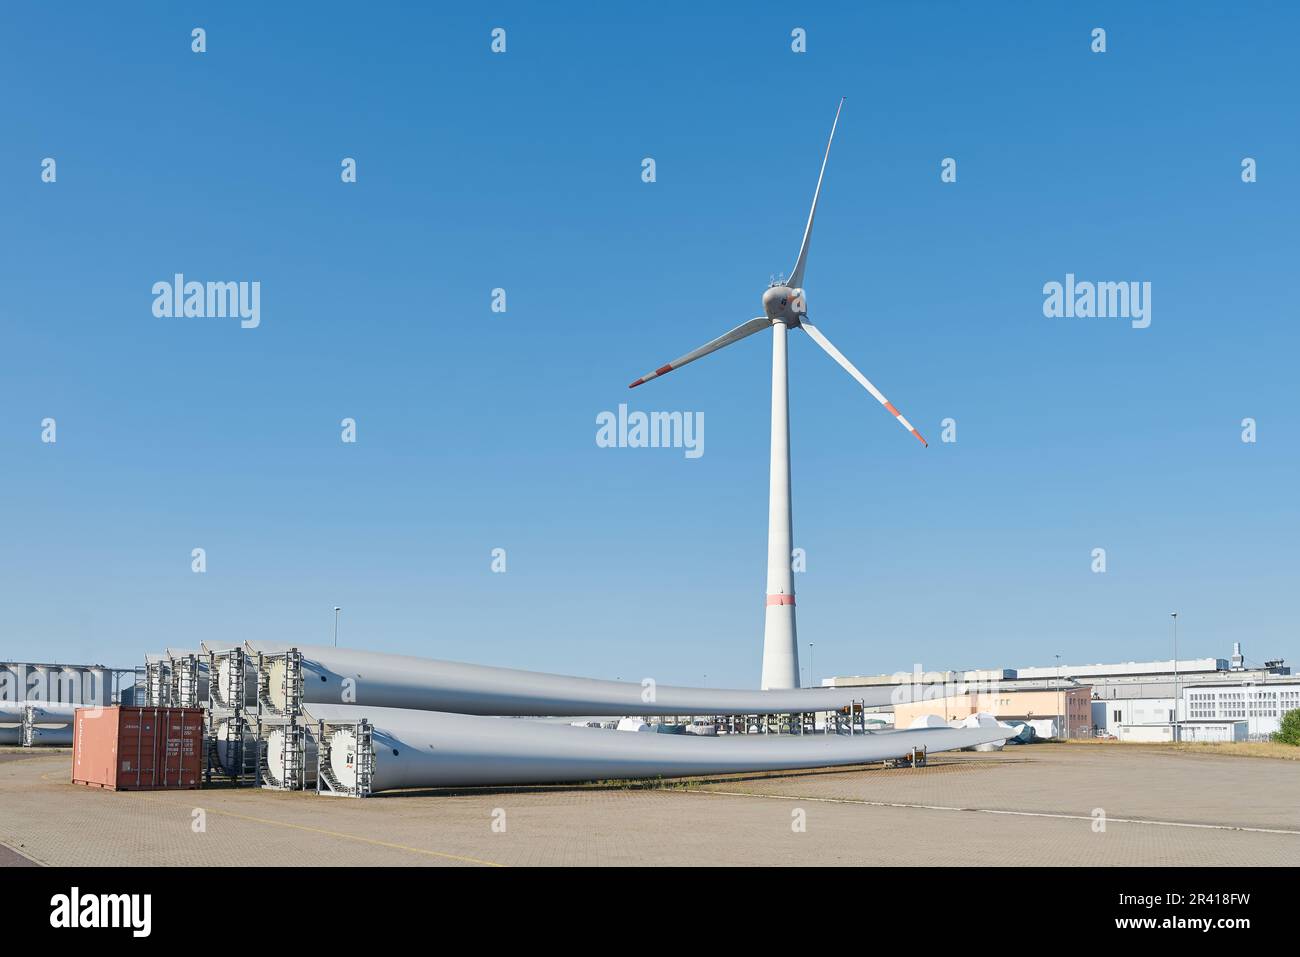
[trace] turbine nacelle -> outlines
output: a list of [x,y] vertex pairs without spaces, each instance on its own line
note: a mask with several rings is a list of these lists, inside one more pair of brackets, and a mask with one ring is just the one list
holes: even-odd
[[801,320],[806,314],[806,301],[803,288],[793,288],[783,283],[771,285],[765,292],[762,298],[764,315],[773,322],[780,322],[791,328],[798,326]]

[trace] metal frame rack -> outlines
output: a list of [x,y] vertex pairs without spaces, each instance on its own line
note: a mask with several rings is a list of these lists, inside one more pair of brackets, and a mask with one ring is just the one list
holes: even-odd
[[[296,718],[301,716],[304,698],[303,656],[295,647],[284,653],[257,653],[257,698],[259,715],[265,718]],[[285,667],[281,673],[279,689],[287,705],[283,710],[275,708],[271,701],[272,663],[283,660]]]
[[735,715],[722,715],[714,717],[714,723],[717,734],[734,735],[745,733],[745,721],[743,716]]
[[[317,763],[316,790],[318,795],[360,798],[371,796],[375,758],[371,723],[365,719],[354,721],[320,721],[317,725]],[[356,787],[349,787],[341,783],[330,770],[331,740],[333,732],[344,729],[352,729],[357,753],[352,756],[357,775]]]
[[[262,762],[259,730],[250,719],[245,701],[246,655],[242,647],[210,649],[205,646],[208,662],[208,694],[205,733],[208,760],[204,779],[209,784],[215,771],[236,784],[251,786],[258,784]],[[216,730],[222,722],[230,723],[226,746],[234,749],[235,757],[227,768],[219,759],[220,742]],[[224,666],[228,674],[227,696],[222,696],[220,675]],[[246,740],[250,735],[253,743],[251,748],[246,747]]]
[[908,753],[898,757],[885,759],[883,763],[886,768],[906,768],[917,769],[927,766],[927,751],[925,747],[912,747]]
[[200,707],[207,703],[200,700],[201,670],[201,662],[197,653],[173,657],[172,664],[175,691],[174,704],[183,707]]
[[745,715],[741,733],[774,734],[800,734],[811,733],[814,727],[815,713],[802,714],[798,713],[788,714],[772,714]]
[[[219,774],[233,783],[249,786],[256,784],[261,757],[260,739],[252,734],[252,747],[246,747],[246,742],[253,728],[242,713],[235,712],[215,715],[209,711],[205,711],[205,740],[207,744],[207,760],[205,770],[205,784],[210,784],[214,774]],[[229,736],[226,740],[226,747],[234,749],[235,757],[229,763],[235,768],[232,772],[220,759],[219,752],[220,742],[215,731],[223,721],[229,724]]]
[[145,697],[144,706],[149,707],[165,707],[171,705],[174,682],[170,661],[159,659],[154,660],[146,660],[145,669]]
[[[207,650],[209,661],[209,708],[214,711],[231,712],[246,710],[245,699],[245,678],[247,667],[246,654],[241,647],[220,649]],[[228,700],[223,699],[220,680],[223,664],[231,660],[237,662],[237,666],[228,666],[229,680]]]
[[[711,724],[718,735],[769,734],[808,734],[821,733],[854,736],[868,733],[866,699],[853,699],[847,707],[822,712],[809,712],[782,714],[717,714],[710,716],[668,716],[646,719],[652,723],[677,724]],[[827,718],[821,728],[817,728],[816,715],[825,713]]]
[[865,699],[853,699],[847,709],[833,711],[829,713],[826,728],[827,733],[854,735],[867,733],[865,721]]
[[[311,735],[303,716],[304,693],[303,656],[296,647],[283,652],[255,652],[256,690],[259,752],[258,779],[260,787],[277,790],[305,790],[314,785],[313,773],[316,769],[309,759],[309,747]],[[270,737],[275,730],[280,730],[277,755],[282,773],[279,777],[272,769]],[[277,709],[271,692],[277,691],[285,707]]]
[[[259,721],[257,734],[258,748],[258,786],[265,789],[289,791],[308,790],[313,783],[309,772],[317,770],[314,766],[309,766],[308,754],[309,732],[299,721],[278,721],[267,724]],[[274,729],[282,730],[279,742],[279,767],[284,769],[282,778],[278,778],[272,770],[269,759],[271,755],[269,736]]]

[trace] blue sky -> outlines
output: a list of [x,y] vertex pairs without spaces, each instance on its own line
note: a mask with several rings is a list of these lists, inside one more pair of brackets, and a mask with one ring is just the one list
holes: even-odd
[[[770,344],[760,335],[631,393],[627,382],[755,315],[769,276],[792,266],[835,103],[846,95],[806,274],[810,317],[932,441],[924,450],[801,333],[790,338],[795,539],[809,566],[797,579],[801,653],[814,641],[816,674],[1111,660],[1170,655],[1169,611],[1179,610],[1182,654],[1300,658],[1294,602],[1298,565],[1296,330],[1298,13],[1289,5],[1024,3],[729,6],[506,5],[467,11],[422,5],[94,4],[0,9],[0,129],[0,657],[137,663],[145,651],[256,637],[328,643],[337,603],[345,645],[595,676],[754,687],[760,672],[766,530]],[[261,325],[153,316],[151,285],[180,271],[190,279],[261,282]],[[1082,279],[1152,283],[1152,323],[1044,317],[1042,285],[1072,272]],[[706,450],[597,448],[596,415],[619,406],[704,413]],[[358,183],[340,182],[342,157],[358,160]],[[507,29],[507,53],[490,53],[490,30]],[[1090,53],[1090,30],[1107,29],[1107,53]],[[957,183],[940,183],[942,158],[958,160]],[[1258,183],[1241,182],[1242,157],[1258,160]],[[957,443],[938,442],[944,417],[957,420]],[[40,182],[42,158],[57,159],[57,183]],[[342,418],[357,419],[357,443],[340,442]],[[806,28],[808,53],[790,51],[792,28]],[[208,572],[191,573],[192,548],[207,549]],[[207,29],[207,53],[190,52],[193,27]],[[57,419],[57,444],[40,442],[43,418]],[[1258,420],[1258,442],[1241,442],[1242,418]],[[507,290],[507,313],[489,310],[494,287]],[[489,568],[496,547],[508,550],[505,575]],[[657,183],[640,180],[645,156],[656,159]],[[1107,573],[1090,571],[1096,547],[1107,549]]]

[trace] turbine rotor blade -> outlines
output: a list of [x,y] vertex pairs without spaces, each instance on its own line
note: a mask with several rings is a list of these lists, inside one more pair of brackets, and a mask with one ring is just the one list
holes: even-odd
[[816,343],[883,405],[898,421],[901,425],[909,431],[924,445],[928,448],[928,443],[908,421],[864,375],[814,326],[805,319],[801,321],[800,325]]
[[667,364],[637,379],[630,384],[628,388],[633,388],[685,365],[722,348],[771,326],[771,321],[766,317],[757,317],[736,327],[719,337]]
[[807,223],[802,243],[795,266],[787,283],[791,288],[799,288],[802,283],[817,204],[831,146],[842,107],[846,98],[842,97],[833,122]]

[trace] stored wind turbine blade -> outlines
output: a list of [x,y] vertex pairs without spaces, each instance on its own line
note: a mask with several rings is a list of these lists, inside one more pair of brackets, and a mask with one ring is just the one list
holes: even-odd
[[813,325],[805,319],[799,324],[816,343],[869,392],[907,429],[924,445],[928,447],[928,443],[920,434],[869,380]]
[[366,707],[389,707],[479,715],[512,716],[574,716],[795,714],[846,709],[856,703],[870,708],[922,700],[917,685],[767,690],[696,688],[658,684],[647,701],[646,688],[641,681],[613,681],[356,650],[259,640],[246,642],[246,657],[255,661],[257,654],[276,655],[295,649],[301,654],[300,670],[274,659],[260,671],[255,664],[249,683],[267,685],[266,704],[283,712],[285,677],[298,670],[303,703],[347,702]]
[[833,138],[845,97],[842,97],[833,122],[815,192],[802,243],[795,266],[787,282],[788,286],[798,289],[802,286],[803,278],[817,204]]
[[505,786],[573,781],[675,777],[856,765],[909,755],[915,747],[933,753],[1006,740],[1014,733],[1010,727],[926,728],[853,734],[740,734],[709,738],[685,734],[634,733],[465,714],[337,704],[306,705],[311,727],[325,721],[325,740],[319,743],[328,780],[350,793],[358,784],[356,722],[365,718],[371,725],[369,792],[418,787]]
[[663,375],[757,332],[770,327],[772,321],[765,317],[758,317],[736,327],[721,336],[650,373],[645,375],[630,383],[629,388],[634,388],[650,380]]

